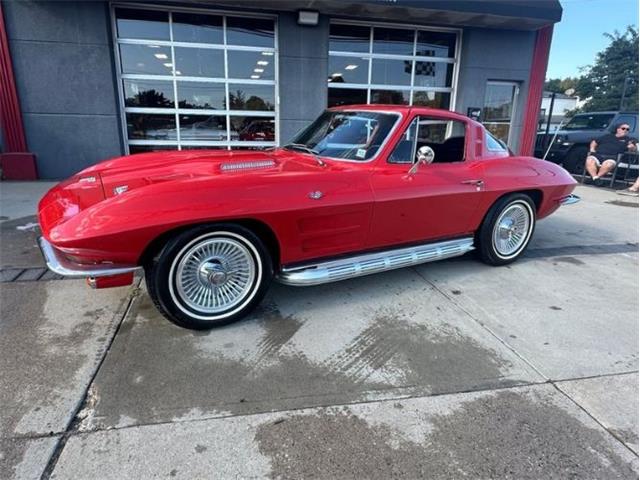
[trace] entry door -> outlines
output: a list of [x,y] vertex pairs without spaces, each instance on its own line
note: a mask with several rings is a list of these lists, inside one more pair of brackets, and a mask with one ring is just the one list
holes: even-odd
[[[369,243],[369,248],[374,248],[400,244],[457,237],[471,232],[479,209],[480,197],[483,191],[483,167],[480,161],[468,161],[465,157],[467,133],[466,123],[431,117],[416,117],[387,159],[381,159],[372,172],[371,182],[374,195],[373,218]],[[408,174],[416,155],[416,150],[425,145],[432,147],[435,153],[434,164],[420,165],[416,173]]]
[[485,97],[482,115],[482,122],[487,130],[491,132],[495,137],[503,141],[512,149],[514,140],[512,133],[513,129],[512,127],[515,116],[515,107],[519,92],[519,88],[517,82],[495,81],[489,81],[486,86]]

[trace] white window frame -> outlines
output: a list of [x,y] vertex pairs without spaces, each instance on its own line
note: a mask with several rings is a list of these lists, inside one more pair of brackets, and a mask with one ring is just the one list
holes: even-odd
[[482,120],[482,124],[484,125],[488,123],[500,124],[509,126],[508,138],[506,143],[509,148],[513,148],[514,122],[517,112],[517,104],[519,100],[520,88],[520,82],[516,81],[488,80],[485,86],[485,97],[483,100],[483,111],[485,107],[486,97],[486,87],[491,86],[508,86],[513,87],[511,98],[512,107],[509,121],[496,121]]
[[[273,147],[279,144],[280,130],[279,126],[280,104],[278,87],[279,81],[278,16],[212,9],[163,6],[135,3],[122,3],[112,2],[110,6],[111,26],[117,77],[117,87],[125,155],[130,153],[130,146],[173,146],[180,150],[184,148],[210,146],[216,148],[223,147],[228,150],[235,147]],[[168,16],[170,40],[158,40],[118,38],[116,13],[116,9],[159,11],[166,12]],[[123,74],[119,49],[120,44],[147,45],[157,45],[170,47],[174,64],[171,69],[171,75],[137,74]],[[191,42],[173,42],[173,13],[195,13],[222,16],[223,22],[223,45]],[[224,50],[224,77],[195,77],[176,75],[175,62],[175,47],[180,47]],[[130,107],[125,106],[125,97],[123,80],[163,80],[172,82],[174,101],[174,108]],[[227,43],[227,16],[274,20],[274,47],[262,47],[231,45]],[[179,81],[221,83],[225,85],[225,104],[227,108],[223,110],[201,109],[186,109],[178,107],[177,85]],[[176,140],[128,139],[126,113],[154,113],[175,114]],[[274,80],[228,78],[228,51],[235,51],[272,52],[274,75]],[[214,115],[226,118],[227,137],[226,141],[180,140],[179,115],[190,115],[199,116]],[[229,109],[229,90],[234,84],[253,85],[271,85],[274,89],[274,111],[234,110]],[[236,116],[259,117],[274,119],[275,133],[274,141],[247,141],[231,140],[231,118]]]
[[[411,24],[383,23],[362,22],[347,20],[331,19],[331,25],[364,26],[369,28],[369,52],[352,52],[336,50],[329,50],[329,57],[357,57],[368,60],[368,83],[337,83],[327,82],[328,88],[337,88],[367,90],[367,104],[371,103],[371,90],[380,90],[409,92],[409,105],[413,105],[414,92],[438,92],[451,94],[448,109],[453,110],[456,104],[457,84],[458,84],[462,38],[462,29],[435,27]],[[395,28],[407,30],[413,30],[413,55],[407,55],[373,53],[374,29],[376,28]],[[372,79],[372,64],[374,59],[383,59],[412,61],[411,81],[409,85],[398,85],[376,84],[371,83]],[[418,31],[456,33],[456,42],[453,58],[424,56],[416,55]],[[423,87],[415,86],[415,63],[419,61],[453,64],[451,87]]]

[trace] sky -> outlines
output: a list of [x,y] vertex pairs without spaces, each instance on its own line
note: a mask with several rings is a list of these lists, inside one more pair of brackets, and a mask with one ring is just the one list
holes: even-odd
[[547,78],[562,78],[580,75],[579,68],[594,63],[596,54],[608,45],[608,40],[602,34],[606,32],[612,33],[616,29],[622,33],[628,24],[638,26],[638,0],[560,0],[563,10],[561,23],[555,24],[547,73]]

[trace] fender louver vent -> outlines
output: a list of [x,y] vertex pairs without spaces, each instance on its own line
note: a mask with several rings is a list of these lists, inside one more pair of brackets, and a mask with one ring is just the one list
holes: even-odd
[[265,161],[255,161],[247,162],[229,163],[225,163],[221,164],[221,171],[226,172],[230,172],[242,170],[259,169],[263,168],[267,168],[275,166],[275,162],[271,160]]

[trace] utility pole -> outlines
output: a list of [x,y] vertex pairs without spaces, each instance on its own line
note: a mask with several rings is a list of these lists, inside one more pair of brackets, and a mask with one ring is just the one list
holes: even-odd
[[546,128],[545,131],[545,135],[544,139],[545,139],[544,145],[545,149],[548,149],[550,142],[549,134],[550,126],[551,121],[553,112],[554,105],[556,94],[556,92],[552,92],[551,97],[549,111]]

